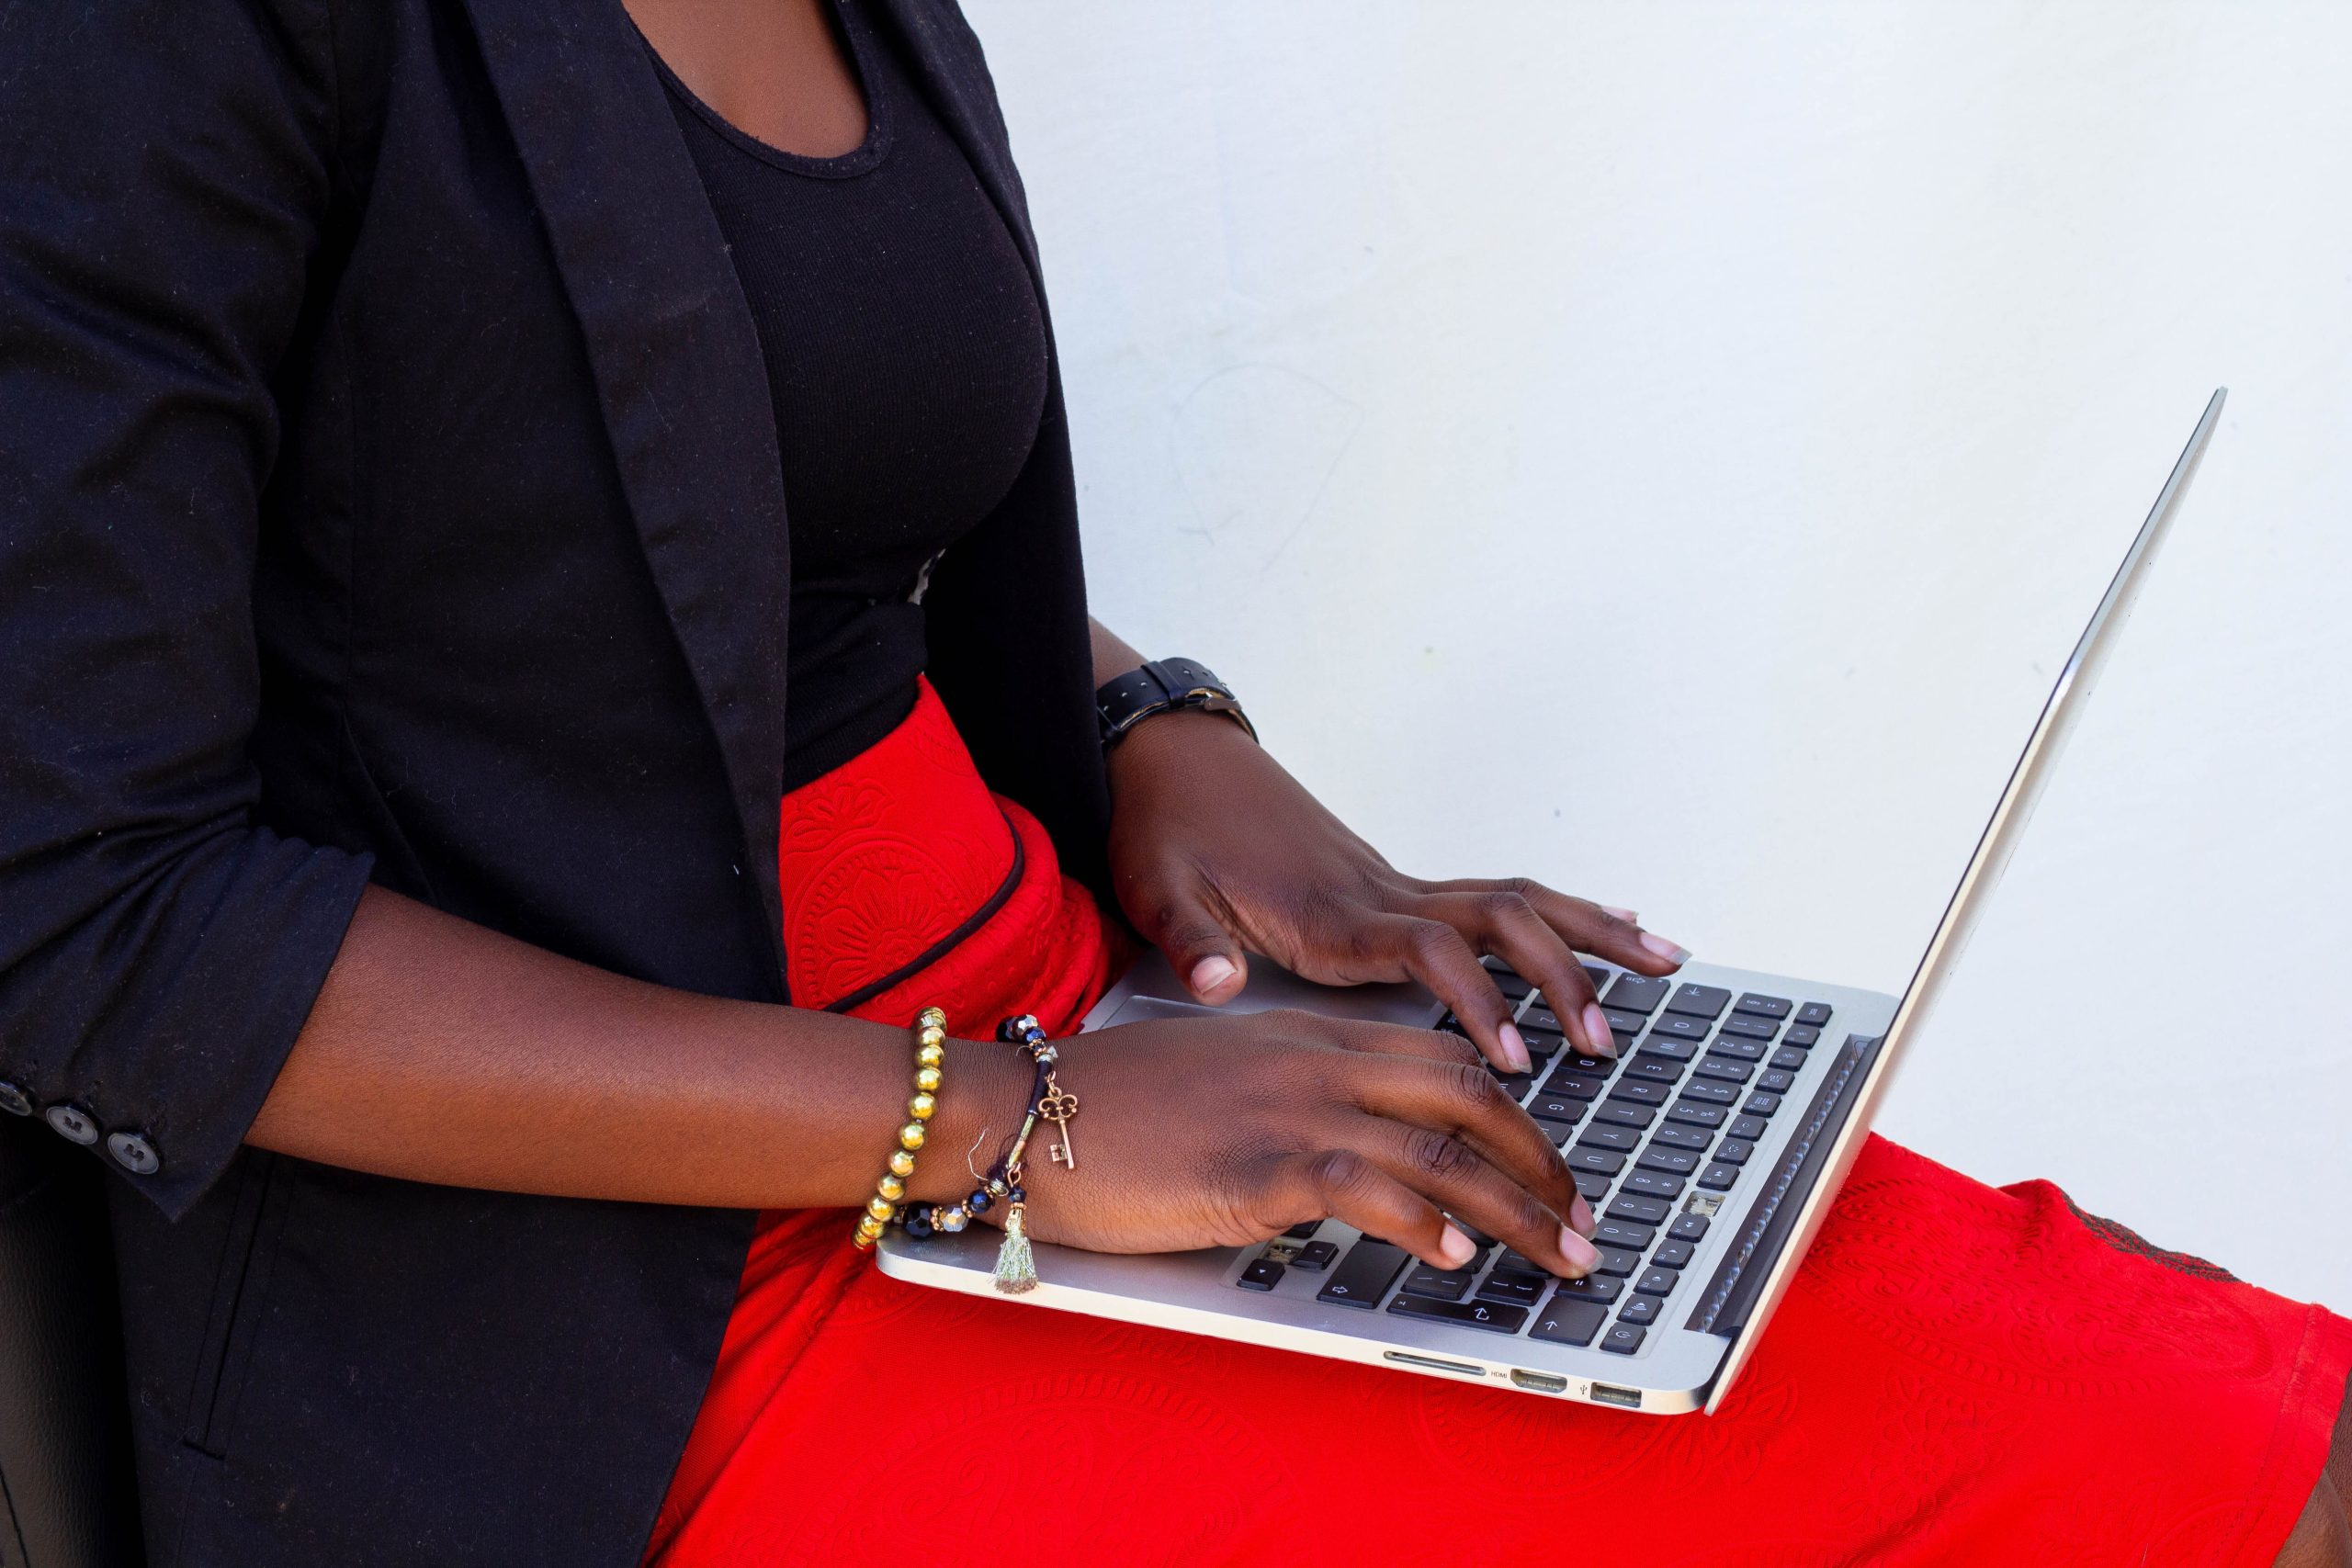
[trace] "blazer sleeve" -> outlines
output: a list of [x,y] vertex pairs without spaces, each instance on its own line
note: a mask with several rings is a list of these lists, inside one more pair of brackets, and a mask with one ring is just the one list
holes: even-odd
[[251,599],[263,486],[279,435],[270,378],[295,329],[331,195],[334,85],[328,19],[260,0],[64,0],[10,8],[0,85],[0,1110],[47,1121],[176,1218],[231,1161],[311,1010],[368,874],[368,859],[283,838],[255,822],[260,781],[247,751],[260,686]]

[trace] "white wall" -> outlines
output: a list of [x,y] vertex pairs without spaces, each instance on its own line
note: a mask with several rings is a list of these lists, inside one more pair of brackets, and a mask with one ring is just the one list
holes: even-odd
[[2233,398],[2187,514],[1960,978],[1894,1092],[1884,1130],[1992,1182],[2049,1175],[2086,1205],[2285,1292],[2352,1308],[2352,11],[2324,4],[1543,5],[967,0],[991,57],[1041,231],[1068,378],[1098,612],[1146,649],[1201,656],[1235,682],[1287,762],[1402,866],[1443,875],[1519,871],[1643,910],[1652,926],[1723,962],[1900,989],[2063,657],[2215,384]]

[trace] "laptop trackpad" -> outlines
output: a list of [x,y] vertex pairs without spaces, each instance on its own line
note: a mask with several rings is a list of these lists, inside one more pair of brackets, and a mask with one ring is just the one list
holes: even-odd
[[1189,1016],[1231,1016],[1222,1010],[1180,1000],[1143,995],[1130,996],[1109,1018],[1095,1027],[1102,1028],[1153,1020]]

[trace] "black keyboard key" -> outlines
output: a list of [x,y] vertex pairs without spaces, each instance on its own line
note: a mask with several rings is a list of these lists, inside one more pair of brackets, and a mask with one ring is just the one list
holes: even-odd
[[1669,1200],[1679,1197],[1685,1186],[1682,1177],[1638,1169],[1625,1179],[1621,1190],[1628,1194],[1638,1194]]
[[1585,1131],[1578,1140],[1578,1147],[1590,1146],[1629,1153],[1640,1145],[1643,1137],[1639,1130],[1604,1124],[1597,1124]]
[[1712,1024],[1704,1019],[1676,1014],[1665,1014],[1652,1025],[1649,1039],[1679,1039],[1694,1043],[1703,1042],[1712,1031]]
[[1600,1261],[1591,1271],[1608,1277],[1623,1278],[1631,1275],[1641,1267],[1641,1255],[1637,1249],[1604,1246],[1597,1248],[1600,1255]]
[[1658,1129],[1652,1138],[1653,1146],[1699,1153],[1703,1153],[1713,1142],[1713,1134],[1705,1129],[1669,1123]]
[[1522,1031],[1531,1028],[1562,1033],[1562,1026],[1557,1017],[1547,1007],[1532,1006],[1519,1020]]
[[1763,1138],[1767,1129],[1767,1122],[1760,1118],[1753,1116],[1741,1116],[1734,1119],[1727,1130],[1727,1136],[1751,1142]]
[[1606,967],[1588,964],[1582,966],[1589,981],[1595,989],[1596,995],[1608,985],[1613,972]]
[[1528,1309],[1502,1303],[1484,1302],[1456,1303],[1419,1296],[1399,1295],[1388,1309],[1394,1314],[1514,1335],[1527,1323]]
[[1794,1005],[1789,999],[1755,993],[1746,993],[1739,998],[1735,1011],[1778,1020],[1788,1018]]
[[1771,1067],[1792,1072],[1801,1069],[1809,1057],[1803,1049],[1784,1045],[1774,1052],[1770,1059]]
[[1793,1015],[1796,1024],[1817,1028],[1826,1025],[1832,1017],[1832,1010],[1827,1003],[1807,1002],[1798,1008]]
[[1580,1140],[1578,1145],[1565,1153],[1564,1156],[1572,1170],[1612,1178],[1624,1168],[1625,1159],[1624,1154],[1611,1149],[1588,1146]]
[[1323,1222],[1319,1219],[1303,1222],[1288,1229],[1283,1235],[1291,1239],[1306,1240],[1315,1236]]
[[1295,1268],[1319,1272],[1328,1269],[1338,1254],[1337,1246],[1327,1241],[1313,1241],[1302,1247],[1292,1261]]
[[1571,1078],[1585,1081],[1604,1080],[1615,1072],[1617,1065],[1615,1060],[1604,1057],[1589,1057],[1575,1054],[1563,1059],[1554,1069],[1555,1081],[1564,1082]]
[[1712,1053],[1695,1066],[1694,1073],[1705,1078],[1736,1084],[1745,1084],[1754,1070],[1751,1065]]
[[1669,980],[1643,977],[1629,973],[1619,976],[1602,999],[1608,1009],[1645,1015],[1655,1012],[1672,988]]
[[1778,1024],[1773,1021],[1736,1014],[1722,1023],[1722,1033],[1761,1041],[1770,1041],[1778,1032]]
[[1780,1109],[1781,1100],[1777,1096],[1760,1091],[1750,1095],[1741,1110],[1747,1114],[1769,1118]]
[[1495,1074],[1496,1079],[1506,1094],[1515,1102],[1523,1101],[1537,1081],[1532,1075],[1513,1074]]
[[1555,1123],[1564,1129],[1574,1125],[1586,1111],[1586,1103],[1583,1100],[1540,1090],[1527,1104],[1526,1108],[1530,1115],[1541,1121]]
[[1704,1128],[1714,1128],[1722,1126],[1728,1113],[1720,1107],[1699,1103],[1686,1099],[1678,1102],[1667,1111],[1667,1118],[1671,1122]]
[[1779,1069],[1766,1071],[1758,1080],[1756,1087],[1762,1091],[1777,1094],[1786,1094],[1793,1085],[1793,1075],[1789,1071]]
[[1635,1288],[1640,1292],[1663,1298],[1670,1294],[1679,1279],[1679,1272],[1669,1269],[1654,1267],[1644,1273]]
[[1620,1323],[1610,1327],[1601,1339],[1601,1348],[1608,1352],[1630,1355],[1638,1349],[1645,1336],[1645,1329],[1640,1325]]
[[1656,1110],[1638,1104],[1613,1100],[1599,1106],[1594,1112],[1594,1122],[1637,1128],[1646,1128],[1656,1119]]
[[1704,1216],[1687,1214],[1677,1219],[1669,1229],[1668,1235],[1673,1240],[1694,1244],[1703,1238],[1711,1222]]
[[1683,1072],[1682,1064],[1646,1050],[1627,1065],[1627,1079],[1670,1084],[1679,1081]]
[[1737,1089],[1704,1079],[1695,1078],[1681,1089],[1683,1102],[1693,1101],[1713,1105],[1728,1106],[1738,1102],[1741,1094]]
[[1514,999],[1524,996],[1533,988],[1532,984],[1510,969],[1504,960],[1491,955],[1482,960],[1495,983],[1507,998]]
[[1544,1274],[1498,1269],[1479,1284],[1476,1293],[1480,1299],[1532,1307],[1540,1301],[1550,1281]]
[[1401,1288],[1405,1292],[1448,1301],[1458,1301],[1467,1294],[1474,1280],[1475,1267],[1451,1270],[1441,1270],[1426,1265],[1419,1265],[1408,1273]]
[[1522,1038],[1532,1057],[1539,1066],[1560,1049],[1565,1043],[1564,1036],[1547,1032],[1521,1028]]
[[1633,1039],[1647,1025],[1648,1020],[1645,1014],[1608,1009],[1604,1008],[1604,1017],[1616,1039],[1621,1043]]
[[1530,1337],[1581,1348],[1591,1344],[1607,1317],[1607,1307],[1589,1301],[1564,1300],[1555,1292],[1530,1330]]
[[1712,1190],[1728,1190],[1735,1185],[1739,1174],[1739,1167],[1719,1162],[1709,1165],[1697,1179],[1700,1186]]
[[1744,1165],[1752,1155],[1754,1146],[1751,1142],[1738,1139],[1725,1139],[1714,1151],[1714,1158],[1723,1163],[1734,1165]]
[[1619,1197],[1606,1210],[1606,1217],[1611,1220],[1655,1225],[1665,1221],[1670,1212],[1670,1205],[1656,1199],[1628,1195]]
[[1731,1001],[1731,994],[1724,988],[1686,983],[1677,988],[1666,1004],[1668,1012],[1691,1015],[1710,1020],[1719,1017]]
[[1648,1225],[1604,1220],[1598,1224],[1593,1240],[1597,1247],[1624,1248],[1637,1253],[1648,1247],[1656,1235],[1655,1227]]
[[1783,1044],[1802,1048],[1810,1048],[1819,1041],[1819,1032],[1817,1028],[1804,1026],[1795,1026],[1789,1029],[1782,1037]]
[[1604,1303],[1616,1301],[1623,1289],[1621,1280],[1600,1275],[1588,1275],[1581,1278],[1562,1281],[1555,1294],[1555,1300],[1587,1300]]
[[1698,1168],[1701,1156],[1695,1152],[1654,1145],[1641,1154],[1635,1162],[1638,1168],[1660,1171],[1678,1176],[1687,1176]]
[[1698,1052],[1698,1043],[1674,1036],[1663,1036],[1654,1033],[1642,1042],[1643,1055],[1687,1064]]
[[1762,1043],[1726,1036],[1718,1036],[1710,1049],[1710,1055],[1752,1063],[1758,1061],[1764,1056],[1767,1048]]
[[1670,1097],[1672,1092],[1667,1086],[1643,1081],[1625,1081],[1617,1085],[1612,1090],[1610,1098],[1613,1100],[1652,1106],[1663,1105]]
[[1368,1310],[1374,1308],[1409,1258],[1402,1248],[1367,1238],[1359,1241],[1348,1253],[1317,1296],[1319,1302]]
[[1579,1170],[1574,1173],[1573,1179],[1579,1193],[1589,1203],[1598,1203],[1606,1196],[1611,1180],[1610,1177],[1592,1172]]
[[1597,1098],[1606,1086],[1600,1080],[1556,1072],[1546,1082],[1542,1092],[1544,1098],[1589,1101]]
[[1620,1324],[1647,1325],[1655,1321],[1662,1304],[1657,1298],[1636,1294],[1626,1299],[1618,1311],[1617,1319]]
[[1690,1243],[1680,1241],[1668,1241],[1657,1248],[1653,1260],[1658,1267],[1676,1269],[1686,1267],[1694,1254],[1694,1248]]
[[1270,1258],[1261,1258],[1252,1261],[1243,1271],[1236,1282],[1243,1288],[1261,1292],[1272,1291],[1284,1275],[1284,1265]]

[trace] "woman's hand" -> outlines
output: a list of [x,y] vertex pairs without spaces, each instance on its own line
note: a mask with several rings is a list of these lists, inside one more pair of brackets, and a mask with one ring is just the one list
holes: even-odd
[[1402,874],[1334,818],[1238,726],[1221,716],[1193,712],[1161,715],[1140,725],[1110,753],[1114,814],[1109,853],[1121,908],[1205,1003],[1234,997],[1245,983],[1246,950],[1263,953],[1302,976],[1329,985],[1417,979],[1447,1002],[1490,1061],[1511,1071],[1529,1071],[1529,1052],[1479,954],[1497,953],[1544,992],[1573,1047],[1587,1055],[1614,1055],[1611,1033],[1575,951],[1590,953],[1647,976],[1668,975],[1689,956],[1679,945],[1639,929],[1634,914],[1558,894],[1526,879],[1428,881]]
[[[1146,1021],[1058,1041],[1057,1081],[1080,1102],[1068,1128],[1078,1160],[1068,1169],[1047,1157],[1053,1129],[1041,1125],[1030,1145],[1025,1172],[1029,1227],[1037,1238],[1104,1252],[1161,1251],[1255,1244],[1302,1222],[1334,1216],[1441,1268],[1461,1267],[1475,1249],[1450,1214],[1565,1277],[1583,1274],[1596,1263],[1592,1217],[1551,1138],[1514,1103],[1465,1041],[1450,1034],[1284,1011]],[[986,1092],[1000,1096],[1012,1079],[994,1073]]]

